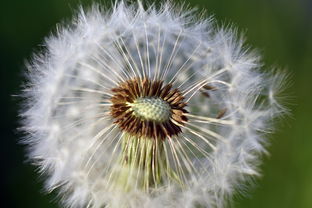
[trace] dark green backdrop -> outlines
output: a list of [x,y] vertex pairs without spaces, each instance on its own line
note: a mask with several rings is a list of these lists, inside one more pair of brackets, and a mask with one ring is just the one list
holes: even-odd
[[[289,106],[293,114],[278,126],[279,131],[271,137],[270,156],[265,158],[262,167],[264,177],[256,181],[256,185],[248,192],[246,197],[235,197],[235,207],[241,208],[312,208],[312,85],[312,0],[189,0],[190,4],[198,7],[207,9],[208,14],[214,14],[220,23],[227,23],[232,22],[247,34],[248,43],[259,49],[264,56],[264,60],[267,65],[280,66],[287,69],[291,75],[292,86],[288,88],[287,92],[292,98]],[[30,57],[32,52],[38,50],[45,36],[61,21],[65,18],[69,18],[80,2],[72,0],[1,0],[0,7],[0,27],[1,105],[0,109],[1,125],[0,165],[2,197],[1,207],[8,208],[39,208],[58,207],[51,195],[47,196],[42,194],[42,184],[34,172],[34,168],[26,163],[22,146],[17,144],[20,136],[16,131],[17,125],[17,105],[18,99],[13,96],[19,92],[19,87],[23,80],[24,60]],[[90,1],[79,0],[84,5],[90,5]]]

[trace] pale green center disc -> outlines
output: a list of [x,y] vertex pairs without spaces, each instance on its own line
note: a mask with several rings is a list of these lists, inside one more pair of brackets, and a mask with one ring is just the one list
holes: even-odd
[[160,98],[150,97],[146,97],[144,98],[140,98],[136,99],[133,103],[128,103],[129,106],[131,106],[131,110],[133,110],[133,114],[143,120],[145,120],[157,122],[163,122],[168,121],[171,115],[171,108],[169,104],[167,102]]

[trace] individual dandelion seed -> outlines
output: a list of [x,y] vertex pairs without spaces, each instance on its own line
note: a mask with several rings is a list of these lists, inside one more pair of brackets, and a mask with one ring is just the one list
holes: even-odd
[[261,73],[260,57],[255,53],[243,48],[243,41],[236,37],[235,30],[216,28],[212,19],[196,20],[192,12],[165,3],[158,9],[152,6],[145,10],[140,4],[127,5],[121,1],[108,11],[96,5],[88,12],[81,11],[70,26],[58,30],[57,34],[47,39],[45,52],[36,56],[28,67],[29,82],[23,95],[26,99],[25,107],[21,113],[23,119],[23,128],[29,135],[24,141],[28,146],[28,155],[46,177],[45,185],[48,191],[59,190],[64,207],[113,208],[155,207],[224,207],[233,193],[251,176],[258,175],[257,169],[259,157],[264,151],[265,133],[272,131],[272,119],[285,111],[283,107],[274,96],[280,91],[284,76],[280,74]]

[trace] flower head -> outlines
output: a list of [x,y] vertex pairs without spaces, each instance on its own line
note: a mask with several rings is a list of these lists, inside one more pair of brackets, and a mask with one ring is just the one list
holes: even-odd
[[25,141],[29,146],[29,156],[46,176],[46,189],[50,191],[57,189],[62,196],[63,203],[68,207],[90,207],[94,208],[107,207],[223,207],[236,188],[252,175],[258,175],[257,167],[260,154],[264,152],[265,132],[272,129],[272,118],[284,111],[275,96],[284,76],[267,74],[260,71],[261,67],[259,56],[243,47],[243,41],[237,38],[234,30],[228,29],[216,28],[212,19],[195,21],[192,12],[180,10],[165,3],[158,9],[151,7],[145,10],[140,4],[131,6],[120,3],[108,12],[95,5],[88,13],[81,11],[71,26],[58,30],[58,34],[47,39],[45,52],[36,56],[29,66],[29,84],[24,94],[28,101],[22,113],[24,120],[24,129],[30,134]]

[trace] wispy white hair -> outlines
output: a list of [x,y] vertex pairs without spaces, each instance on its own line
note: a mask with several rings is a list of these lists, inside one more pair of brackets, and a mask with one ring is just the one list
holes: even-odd
[[[65,207],[90,207],[94,208],[107,207],[150,207],[216,207],[220,208],[226,206],[234,191],[240,189],[250,177],[258,175],[259,158],[265,151],[265,134],[273,130],[273,118],[283,113],[284,109],[275,96],[280,91],[285,76],[278,73],[273,74],[262,72],[259,54],[244,47],[244,39],[237,37],[236,29],[217,27],[212,18],[200,19],[195,17],[194,12],[163,3],[159,8],[152,6],[145,10],[140,4],[127,5],[121,1],[108,11],[98,6],[94,6],[86,12],[81,10],[71,24],[58,29],[56,34],[47,38],[45,51],[36,55],[28,66],[28,82],[23,95],[27,99],[22,113],[24,130],[28,133],[24,141],[28,146],[28,157],[40,168],[40,172],[44,174],[46,190],[51,191],[57,189]],[[168,181],[149,192],[136,189],[125,191],[108,189],[110,170],[116,165],[112,162],[118,153],[122,132],[108,115],[109,103],[102,101],[110,98],[112,89],[121,82],[138,76],[151,78],[160,78],[180,89],[188,103],[188,123],[182,127],[182,133],[172,140],[168,140],[168,144],[177,149],[177,158],[174,153],[171,160],[184,167],[186,187],[180,188]],[[208,84],[213,90],[209,90],[209,98],[202,96],[202,87]],[[223,109],[223,116],[218,116]]]

